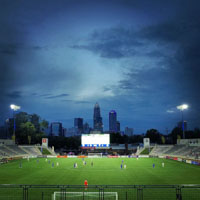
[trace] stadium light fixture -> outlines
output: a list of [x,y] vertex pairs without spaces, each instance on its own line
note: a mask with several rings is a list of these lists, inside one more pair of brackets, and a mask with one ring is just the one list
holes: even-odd
[[188,109],[189,106],[187,104],[184,104],[177,106],[177,109],[182,111],[186,109]]
[[177,109],[181,111],[182,115],[182,127],[183,135],[183,139],[185,139],[185,129],[183,117],[183,111],[187,109],[188,109],[189,106],[187,104],[184,104],[177,106]]
[[21,107],[13,104],[11,104],[10,107],[13,111],[13,119],[14,123],[13,126],[14,124],[13,131],[13,139],[15,143],[15,134],[16,130],[15,117],[15,111],[19,110]]
[[10,108],[15,111],[16,111],[20,109],[22,107],[12,104],[11,103]]

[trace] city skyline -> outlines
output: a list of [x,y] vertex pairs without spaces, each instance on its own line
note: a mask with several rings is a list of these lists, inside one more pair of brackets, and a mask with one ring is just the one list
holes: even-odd
[[74,123],[74,118],[81,117],[93,127],[93,106],[97,101],[101,106],[101,114],[105,131],[109,129],[109,118],[108,114],[110,110],[116,110],[122,131],[127,127],[133,127],[136,134],[144,133],[149,129],[154,128],[165,134],[166,129],[171,131],[182,118],[182,112],[176,107],[182,104],[188,104],[189,108],[184,111],[184,120],[188,122],[188,130],[193,129],[200,126],[200,92],[200,55],[200,14],[199,10],[200,2],[196,0],[189,2],[185,0],[170,0],[165,2],[157,0],[142,1],[120,0],[101,1],[61,0],[56,1],[52,0],[28,0],[10,1],[0,0],[0,23],[1,27],[0,32],[0,125],[4,124],[5,120],[12,116],[11,104],[21,105],[21,111],[37,114],[50,122],[60,121],[64,127],[71,127]]

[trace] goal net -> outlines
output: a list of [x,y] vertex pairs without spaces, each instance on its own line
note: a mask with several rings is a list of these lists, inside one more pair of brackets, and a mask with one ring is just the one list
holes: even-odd
[[102,153],[88,153],[88,158],[101,158],[102,157]]
[[116,192],[54,192],[52,200],[57,200],[64,199],[69,200],[67,199],[74,200],[83,200],[81,199],[88,200],[95,200],[99,199],[110,200],[118,200],[118,193]]

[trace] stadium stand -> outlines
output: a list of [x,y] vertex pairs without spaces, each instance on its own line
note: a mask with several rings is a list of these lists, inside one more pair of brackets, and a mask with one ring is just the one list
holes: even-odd
[[21,149],[27,153],[29,154],[27,155],[34,156],[42,155],[42,154],[39,150],[37,146],[19,146]]
[[12,156],[16,156],[17,154],[17,153],[11,150],[4,145],[5,146],[0,146],[0,150],[3,154],[4,152],[4,157],[5,155]]
[[188,158],[194,159],[198,159],[200,156],[200,147],[195,146],[181,145],[156,145],[153,149],[150,154],[152,156],[176,156]]
[[[38,146],[25,146],[9,145],[1,145],[0,148],[0,157],[12,157],[33,156],[41,156],[42,154],[40,150],[39,151]],[[52,154],[52,151],[48,151],[50,152],[50,155],[57,155],[55,154],[56,153]]]
[[159,155],[157,156],[161,155],[165,154],[165,152],[169,150],[174,146],[172,145],[158,145],[154,147],[150,154],[151,155]]
[[19,146],[15,145],[8,145],[10,146],[5,146],[8,148],[13,151],[15,151],[17,155],[28,155],[28,153],[21,149]]
[[184,150],[186,146],[184,145],[174,145],[172,148],[165,152],[165,154],[173,155],[177,155],[179,151],[180,151]]

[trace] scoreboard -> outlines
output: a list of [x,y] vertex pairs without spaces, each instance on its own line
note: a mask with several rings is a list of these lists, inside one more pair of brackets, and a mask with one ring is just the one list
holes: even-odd
[[109,148],[110,146],[110,134],[82,134],[81,139],[81,144],[83,148]]

